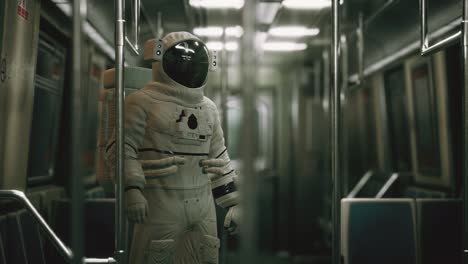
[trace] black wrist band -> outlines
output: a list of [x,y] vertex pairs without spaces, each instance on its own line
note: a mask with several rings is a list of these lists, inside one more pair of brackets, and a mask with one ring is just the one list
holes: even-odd
[[127,186],[127,188],[126,186],[124,190],[125,192],[132,189],[137,189],[141,191],[141,188],[140,188],[136,186]]

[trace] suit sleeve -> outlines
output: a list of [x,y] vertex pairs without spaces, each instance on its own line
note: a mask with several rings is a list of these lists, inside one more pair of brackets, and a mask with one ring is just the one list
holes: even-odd
[[222,159],[228,162],[226,164],[223,168],[224,173],[229,173],[230,171],[234,171],[232,168],[229,157],[227,148],[225,145],[225,141],[223,132],[219,118],[218,110],[215,108],[215,120],[213,126],[213,133],[212,137],[209,155],[209,159]]
[[212,189],[213,195],[217,204],[224,208],[230,207],[236,205],[239,201],[239,196],[235,182],[237,178],[236,171],[232,167],[226,146],[222,128],[217,109],[215,107],[214,111],[215,115],[213,127],[213,131],[210,148],[209,159],[220,159],[225,161],[225,165],[221,168],[222,174],[212,180]]

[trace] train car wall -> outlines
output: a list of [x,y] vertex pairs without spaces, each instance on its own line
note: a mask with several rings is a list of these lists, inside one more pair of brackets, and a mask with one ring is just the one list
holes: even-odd
[[34,80],[39,29],[40,9],[40,0],[31,0],[29,1],[1,1],[2,20],[0,25],[1,39],[0,63],[1,67],[0,76],[0,189],[15,189],[24,190],[26,183],[29,141],[32,115],[34,90]]
[[[451,175],[448,122],[447,117],[447,89],[445,73],[444,56],[442,51],[429,58],[424,58],[417,56],[408,59],[405,64],[405,73],[406,77],[409,118],[411,126],[410,131],[411,152],[413,167],[413,172],[417,183],[448,188],[452,185]],[[425,139],[429,132],[431,139]],[[431,142],[432,146],[428,145],[427,142]],[[427,110],[422,111],[423,107]],[[422,129],[423,126],[428,129]]]

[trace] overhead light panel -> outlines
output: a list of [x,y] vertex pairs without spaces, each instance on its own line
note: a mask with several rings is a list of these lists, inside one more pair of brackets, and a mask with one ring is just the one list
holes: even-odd
[[220,41],[208,41],[210,42],[206,42],[206,46],[207,46],[209,50],[219,51],[225,48],[228,51],[233,51],[238,50],[238,43],[233,41],[226,42],[225,46],[224,43]]
[[238,38],[242,36],[243,34],[243,28],[240,26],[235,26],[231,27],[227,27],[225,28],[225,32],[226,36],[231,37],[236,37]]
[[263,48],[264,51],[280,52],[284,52],[301,51],[306,49],[307,48],[307,44],[303,43],[289,42],[283,41],[281,42],[268,42],[264,43]]
[[269,30],[269,34],[273,36],[280,37],[289,37],[294,38],[298,37],[311,36],[315,36],[319,34],[320,30],[317,28],[309,28],[302,26],[281,26],[277,27],[274,27]]
[[208,48],[209,50],[218,51],[222,50],[224,46],[222,42],[218,41],[208,41],[210,42],[206,42],[205,44]]
[[227,51],[234,51],[238,50],[238,43],[236,42],[226,42],[225,46],[224,46]]
[[[221,37],[223,34],[223,28],[221,27],[215,26],[212,26],[208,27],[202,27],[194,28],[193,32],[195,33],[193,34],[203,37]],[[243,28],[239,26],[234,26],[230,27],[226,27],[224,30],[226,31],[224,31],[227,37],[236,37],[238,38],[242,36],[243,32]]]
[[193,31],[195,35],[206,37],[218,37],[222,36],[223,32],[223,28],[221,27],[199,27],[194,29]]
[[244,0],[190,0],[189,3],[192,7],[200,8],[213,9],[241,9],[244,5]]
[[285,8],[294,9],[318,10],[331,7],[331,1],[329,0],[284,0],[282,3]]

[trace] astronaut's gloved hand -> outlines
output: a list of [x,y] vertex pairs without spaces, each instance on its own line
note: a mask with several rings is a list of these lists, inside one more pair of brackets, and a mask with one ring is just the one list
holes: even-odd
[[136,188],[132,188],[125,192],[125,203],[126,213],[129,221],[136,223],[143,223],[148,213],[148,203],[146,199],[143,195],[140,189]]
[[240,229],[239,227],[241,223],[241,209],[239,205],[236,205],[229,208],[228,212],[225,217],[224,226],[228,231],[231,235],[238,234]]
[[203,173],[208,174],[210,178],[211,179],[215,178],[222,177],[224,173],[225,173],[223,169],[229,162],[229,160],[219,159],[205,159],[200,161],[199,165],[203,168]]
[[147,178],[156,178],[165,176],[173,174],[178,171],[178,165],[182,165],[186,163],[186,159],[182,157],[175,156],[156,160],[141,160],[139,161],[143,167],[144,173]]

